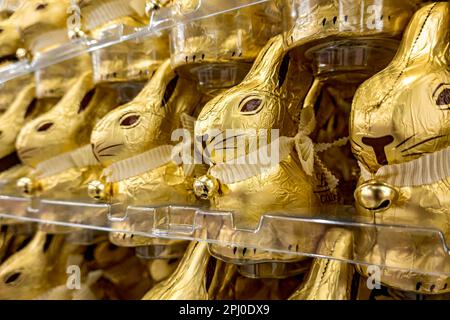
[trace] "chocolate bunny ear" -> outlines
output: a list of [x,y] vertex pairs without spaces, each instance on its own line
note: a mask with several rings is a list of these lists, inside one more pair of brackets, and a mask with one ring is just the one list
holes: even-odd
[[57,114],[63,114],[67,116],[71,116],[75,117],[83,113],[89,105],[89,101],[90,102],[95,92],[93,91],[94,85],[91,72],[85,72],[79,79],[72,87],[67,93],[58,103],[53,109],[59,113]]
[[[5,118],[12,116],[23,119],[26,118],[33,113],[34,109],[33,106],[36,106],[35,93],[35,84],[29,84],[22,89],[4,115]],[[3,117],[0,117],[0,122],[3,122]]]
[[268,90],[279,90],[284,83],[287,76],[289,65],[289,58],[284,49],[284,44],[282,36],[278,35],[269,40],[265,47],[261,50],[254,63],[253,66],[245,78],[242,83],[250,82],[259,84]]
[[164,99],[166,88],[169,83],[172,79],[176,77],[174,72],[171,67],[169,58],[157,69],[157,70],[151,79],[136,97],[134,100],[136,102],[141,102],[145,106],[149,106],[144,101],[148,101],[148,98],[157,95],[161,98],[157,100],[162,102]]
[[[170,60],[168,58],[158,69],[152,78],[135,99],[134,102],[143,105],[145,109],[160,108],[170,109],[177,114],[186,113],[191,114],[197,105],[202,96],[196,89],[196,85],[191,81],[179,77],[171,68]],[[156,103],[149,103],[150,101]]]
[[409,65],[412,61],[420,59],[436,62],[441,59],[437,59],[434,57],[441,57],[448,65],[450,33],[450,4],[447,2],[438,2],[420,9],[413,17],[404,35],[403,40],[395,58],[393,59],[392,64]]

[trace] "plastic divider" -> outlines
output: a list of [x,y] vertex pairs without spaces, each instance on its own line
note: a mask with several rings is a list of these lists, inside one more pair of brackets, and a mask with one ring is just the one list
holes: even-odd
[[[259,225],[252,229],[237,229],[233,220],[233,212],[215,211],[204,208],[185,206],[128,207],[122,211],[123,204],[83,203],[58,201],[41,199],[38,204],[33,205],[34,209],[22,210],[31,204],[31,200],[15,197],[0,196],[0,206],[2,210],[0,217],[9,221],[16,220],[64,227],[128,233],[148,237],[178,240],[204,241],[212,245],[233,248],[237,255],[253,250],[319,258],[327,258],[362,265],[374,265],[385,268],[434,275],[443,275],[450,276],[450,253],[444,234],[439,230],[429,226],[423,227],[408,225],[391,225],[375,224],[362,218],[357,218],[353,207],[341,206],[313,209],[303,209],[288,213],[268,213],[261,218]],[[321,250],[320,242],[328,231],[336,228],[345,229],[353,234],[353,257],[331,255]],[[402,251],[404,256],[394,256]],[[374,251],[378,259],[373,258]],[[243,260],[242,265],[249,263]]]

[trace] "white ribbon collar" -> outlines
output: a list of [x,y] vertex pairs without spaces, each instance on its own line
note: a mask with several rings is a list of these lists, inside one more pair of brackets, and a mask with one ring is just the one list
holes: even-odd
[[425,155],[417,159],[405,163],[389,165],[384,166],[379,168],[376,173],[372,173],[361,163],[359,163],[362,178],[366,181],[373,179],[381,180],[394,186],[401,187],[411,187],[432,184],[450,177],[450,147],[448,147],[439,151]]
[[[115,183],[144,173],[162,166],[172,161],[178,164],[178,162],[173,159],[186,147],[182,142],[176,145],[164,145],[156,147],[137,155],[114,163],[103,170],[102,177],[109,183]],[[195,118],[192,117],[186,114],[182,114],[180,119],[183,128],[187,130],[192,134],[194,130],[194,126]],[[186,175],[191,174],[194,168],[194,165],[183,164],[183,168]]]
[[[261,161],[262,164],[239,164],[245,163],[245,159],[234,160],[231,162],[217,164],[211,167],[209,172],[211,176],[226,184],[230,184],[242,181],[266,172],[285,159],[294,149],[297,152],[302,168],[308,176],[312,176],[316,168],[320,169],[325,175],[329,186],[333,191],[337,186],[339,181],[326,167],[319,158],[317,154],[325,151],[332,147],[339,147],[344,145],[348,142],[348,138],[343,138],[331,143],[321,143],[315,144],[309,136],[312,133],[316,126],[314,111],[312,108],[305,108],[302,112],[302,116],[299,125],[299,131],[295,137],[281,137],[275,142],[279,143],[279,155],[278,162],[268,161]],[[265,165],[262,163],[270,163],[270,165]],[[258,155],[261,155],[258,151]]]
[[37,165],[35,172],[37,177],[41,179],[51,176],[72,168],[82,168],[90,166],[95,166],[99,164],[93,153],[91,145],[86,145],[77,149],[54,157],[42,162]]

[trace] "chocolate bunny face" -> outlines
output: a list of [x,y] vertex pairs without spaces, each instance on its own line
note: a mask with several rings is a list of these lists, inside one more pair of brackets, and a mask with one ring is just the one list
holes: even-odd
[[[367,81],[358,89],[353,102],[351,121],[352,149],[362,168],[362,176],[360,185],[355,193],[359,214],[382,224],[403,224],[440,229],[448,240],[450,233],[449,225],[450,209],[449,177],[443,170],[449,160],[444,156],[440,165],[437,157],[450,146],[450,71],[449,67],[450,17],[450,3],[439,2],[427,5],[416,13],[406,31],[397,55],[388,67]],[[401,256],[402,260],[391,259],[390,263],[397,263],[401,267],[425,268],[436,264],[448,271],[450,267],[449,258],[439,256],[434,245],[415,239],[417,246],[412,245],[409,233],[392,240],[382,253],[383,246],[373,248],[367,258],[377,260]],[[423,293],[436,293],[449,291],[450,284],[446,276],[431,276],[416,274],[412,272],[392,271],[382,275],[382,281],[391,286],[405,290]],[[419,165],[420,170],[411,169],[412,164]],[[381,236],[375,240],[383,241]],[[377,194],[377,190],[381,190],[382,194]],[[416,183],[417,179],[424,182]]]
[[180,117],[182,113],[192,114],[199,102],[199,97],[194,84],[178,77],[172,70],[170,66],[170,61],[166,60],[157,71],[153,77],[137,97],[131,102],[116,109],[105,116],[95,127],[91,136],[91,142],[96,156],[102,164],[106,166],[110,164],[133,156],[160,145],[171,144],[171,135],[173,130],[180,127]]
[[[289,109],[298,105],[286,103],[290,97],[288,92],[281,87],[288,81],[289,56],[285,55],[283,59],[279,59],[283,54],[282,37],[278,36],[270,40],[261,52],[251,70],[243,81],[238,85],[217,96],[207,103],[200,114],[195,129],[195,136],[200,137],[207,135],[206,148],[225,142],[217,141],[215,136],[219,133],[225,134],[227,129],[255,129],[255,136],[250,134],[246,137],[250,141],[257,139],[260,130],[280,129],[279,136],[294,136],[297,129],[294,117],[295,112]],[[216,155],[213,149],[212,161],[216,163],[225,161]],[[242,156],[245,154],[237,154],[236,157]]]
[[[446,56],[448,49],[449,32],[445,24],[448,18],[445,12],[445,5],[441,4],[431,8],[429,16],[416,16],[406,33],[401,47],[392,63],[385,69],[367,81],[358,90],[353,101],[352,126],[352,140],[356,156],[374,173],[381,166],[406,162],[439,150],[448,146],[450,141],[450,81],[449,62]],[[443,30],[436,34],[437,24]],[[446,21],[441,22],[440,17]]]
[[43,32],[58,29],[62,29],[66,28],[68,15],[68,9],[71,3],[71,0],[29,0],[23,2],[13,15],[10,18],[21,31],[26,40]]
[[353,148],[357,157],[372,173],[382,166],[407,162],[427,154],[441,150],[450,144],[450,76],[448,56],[449,47],[448,8],[444,3],[423,8],[414,18],[405,34],[402,44],[395,58],[388,67],[367,81],[358,89],[353,102],[353,111],[351,120]]
[[[27,246],[22,249],[11,256],[0,266],[0,299],[31,299],[51,288],[53,284],[50,280],[49,276],[52,272],[56,274],[55,270],[49,272],[57,264],[56,260],[63,258],[60,255],[64,240],[57,236],[48,235],[39,231]],[[64,273],[57,273],[64,277]],[[64,281],[62,277],[60,280]]]
[[[214,209],[234,212],[233,220],[237,228],[254,229],[258,224],[262,216],[270,212],[278,212],[298,208],[308,208],[318,205],[317,197],[314,193],[314,178],[306,173],[301,164],[298,156],[292,148],[276,162],[266,170],[252,172],[257,165],[245,162],[246,167],[235,166],[233,161],[250,153],[249,147],[241,148],[225,143],[221,147],[220,143],[231,138],[245,136],[250,145],[259,139],[264,129],[273,134],[273,130],[279,130],[279,136],[286,140],[294,137],[300,130],[300,114],[310,114],[312,107],[302,111],[303,101],[311,88],[312,76],[307,72],[302,72],[297,62],[284,51],[282,36],[276,36],[268,42],[257,58],[251,71],[240,84],[222,93],[207,103],[201,112],[195,126],[196,139],[206,136],[206,148],[210,151],[212,164],[208,175],[196,180],[194,187],[198,195],[211,201],[211,205]],[[244,248],[239,249],[216,245],[209,247],[214,256],[230,261],[266,261],[270,260],[287,261],[299,261],[298,257]],[[296,239],[286,235],[303,233],[300,229],[292,233],[277,229],[280,234],[279,242],[294,248]],[[240,235],[224,234],[225,239],[242,240]],[[230,133],[229,129],[252,129],[252,131],[237,131]],[[218,138],[221,132],[227,134],[226,139]],[[220,149],[226,150],[220,156]]]
[[116,104],[116,95],[114,91],[106,90],[102,88],[94,87],[91,72],[84,73],[67,94],[59,101],[57,105],[48,112],[33,120],[23,127],[18,137],[16,145],[19,155],[22,161],[29,166],[34,167],[41,162],[65,152],[70,151],[88,143],[91,130],[98,118],[102,116]]

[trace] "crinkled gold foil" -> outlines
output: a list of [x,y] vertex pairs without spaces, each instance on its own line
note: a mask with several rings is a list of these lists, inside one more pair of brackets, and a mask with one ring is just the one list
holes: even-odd
[[142,300],[208,300],[208,294],[206,286],[206,273],[210,257],[207,244],[202,242],[191,242],[183,258],[174,273],[169,278],[158,284],[145,294]]
[[[335,261],[324,258],[316,258],[314,261],[308,274],[301,286],[289,299],[292,300],[350,300],[354,268],[351,264],[341,261]],[[336,228],[336,229],[329,229],[319,245],[320,247],[320,252],[326,253],[330,257],[335,257],[351,259],[353,252],[353,235],[351,231]]]
[[[171,139],[172,132],[176,129],[182,129],[181,118],[182,114],[194,115],[202,105],[203,96],[197,91],[195,84],[175,75],[170,66],[170,62],[166,60],[139,95],[131,102],[116,109],[105,116],[95,127],[91,136],[91,143],[96,156],[104,166],[108,166],[118,161],[123,161],[159,146],[176,144]],[[192,189],[193,177],[185,173],[183,167],[173,162],[168,163],[136,176],[132,176],[114,183],[113,202],[120,202],[132,205],[190,204],[198,203]],[[115,243],[127,243],[129,237],[118,233],[111,236],[116,239]],[[141,244],[153,240],[136,237],[130,243]]]
[[0,30],[3,30],[0,34],[0,44],[1,42],[0,51],[0,66],[4,66],[12,62],[17,62],[16,51],[20,47],[21,41],[20,33],[17,27],[13,23],[8,20],[0,21]]
[[[252,69],[242,83],[222,93],[206,104],[196,122],[195,133],[198,138],[214,129],[224,133],[228,129],[279,129],[279,136],[293,137],[298,132],[299,116],[303,102],[311,85],[311,74],[304,72],[291,60],[287,73],[284,77],[280,68],[285,56],[282,37],[278,36],[270,41],[261,52],[256,60]],[[315,193],[315,183],[313,177],[306,174],[301,165],[296,154],[292,153],[278,164],[263,173],[238,182],[220,185],[220,192],[211,196],[211,205],[214,209],[234,211],[234,222],[237,228],[256,228],[262,215],[271,212],[283,212],[297,208],[305,208],[318,206],[320,202]],[[230,261],[240,259],[265,261],[270,260],[298,260],[300,256],[293,256],[254,250],[234,250],[228,247],[212,245],[211,249],[214,254]],[[250,98],[260,101],[261,108],[252,114],[241,109]],[[286,243],[284,247],[295,246],[295,237],[299,234],[292,229],[287,230],[275,230],[284,234],[292,233],[291,243]],[[211,158],[214,164],[224,162],[224,159],[213,153]],[[205,144],[217,143],[210,136]],[[223,237],[228,240],[235,236],[223,233]],[[235,159],[245,154],[236,154]],[[247,148],[237,152],[247,152]]]
[[67,282],[66,265],[67,259],[70,254],[75,253],[78,248],[68,244],[64,245],[64,237],[60,236],[54,236],[38,232],[26,247],[9,257],[5,262],[0,265],[0,297],[3,299],[31,299],[56,285]]
[[[73,150],[89,143],[91,131],[96,122],[117,104],[117,91],[104,87],[94,87],[91,73],[87,72],[81,76],[77,82],[65,96],[48,112],[33,120],[23,127],[17,140],[16,146],[20,157],[23,163],[34,168],[40,163],[51,158]],[[90,167],[88,168],[73,168],[39,180],[43,193],[41,194],[61,199],[68,198],[78,199],[87,198],[85,183],[100,175],[100,167]]]
[[[450,29],[450,6],[446,1],[425,6],[416,13],[406,31],[400,48],[395,58],[389,66],[366,82],[358,89],[353,102],[351,122],[351,134],[353,153],[366,169],[373,173],[385,165],[403,164],[449,147],[450,125],[449,101],[450,93],[449,51]],[[438,229],[444,233],[447,243],[450,239],[449,231],[450,203],[450,177],[441,177],[441,180],[427,185],[391,187],[398,193],[398,199],[379,199],[388,201],[386,207],[358,208],[359,214],[378,224],[397,224]],[[375,234],[365,236],[368,250],[359,254],[364,261],[376,264],[398,265],[407,269],[413,266],[419,269],[431,270],[438,267],[440,271],[450,272],[450,266],[448,258],[436,254],[436,242],[432,243],[419,235],[415,235],[415,245],[411,246],[411,236],[408,231],[389,241],[389,248],[380,247],[377,243],[384,240]],[[403,290],[429,294],[450,292],[449,277],[423,274],[410,271],[392,270],[383,270],[381,280],[384,284]],[[357,203],[364,203],[366,197],[357,193]],[[366,275],[368,270],[362,266],[358,270]],[[404,175],[421,174],[418,172],[405,172]]]

